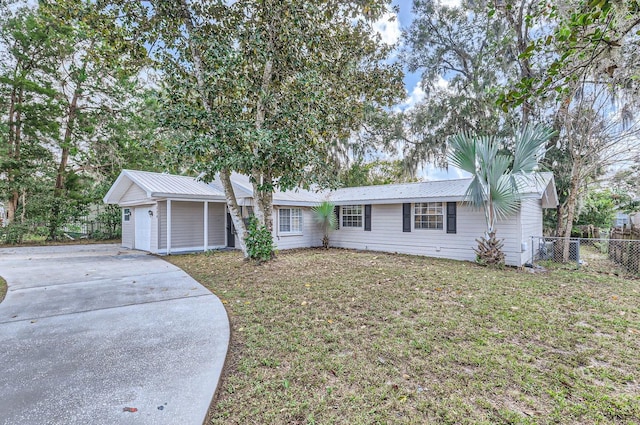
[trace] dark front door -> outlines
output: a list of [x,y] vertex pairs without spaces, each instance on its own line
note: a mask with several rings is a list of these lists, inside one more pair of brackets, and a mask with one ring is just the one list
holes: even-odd
[[231,216],[228,212],[227,214],[227,224],[226,228],[227,232],[227,247],[235,248],[235,229],[232,221]]

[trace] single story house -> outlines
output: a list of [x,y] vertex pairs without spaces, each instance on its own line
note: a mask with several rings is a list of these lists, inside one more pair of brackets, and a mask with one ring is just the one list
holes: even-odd
[[[327,199],[335,205],[339,227],[330,234],[330,245],[336,247],[412,254],[475,261],[476,238],[483,235],[486,227],[484,213],[464,202],[464,196],[471,179],[448,180],[348,188],[315,192],[300,189],[273,193],[274,240],[277,250],[321,246],[323,234],[313,217],[312,207]],[[235,247],[238,241],[227,209],[223,188],[217,179],[209,184],[192,177],[128,170],[124,169],[104,198],[104,203],[117,204],[122,208],[122,246],[129,248],[164,254]],[[531,236],[542,236],[542,212],[544,208],[556,208],[558,201],[552,173],[540,173],[540,178],[523,186],[521,206],[516,213],[497,223],[497,236],[503,239],[507,265],[520,266],[530,261],[532,252]],[[244,217],[251,215],[253,205],[252,186],[248,177],[233,173],[231,180]]]

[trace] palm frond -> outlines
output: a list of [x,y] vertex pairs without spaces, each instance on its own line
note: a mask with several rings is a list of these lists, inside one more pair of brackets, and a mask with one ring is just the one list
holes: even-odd
[[491,196],[493,208],[496,216],[499,218],[503,219],[517,212],[519,205],[520,197],[517,189],[513,186],[512,181],[509,175],[503,175],[498,181],[496,185],[492,187],[492,191]]
[[472,180],[465,193],[465,201],[472,205],[476,209],[480,209],[484,207],[488,194],[486,192],[486,188],[482,181],[475,175]]
[[334,204],[327,201],[325,201],[320,204],[313,207],[312,210],[314,214],[314,218],[317,223],[322,227],[325,232],[332,230],[336,228],[336,217],[334,211]]
[[448,161],[450,165],[454,166],[475,175],[476,169],[476,139],[467,133],[462,133],[451,137],[449,140],[449,146]]
[[495,154],[491,160],[490,167],[490,171],[487,176],[486,180],[490,185],[492,187],[497,186],[499,181],[503,175],[507,174],[512,161],[512,157],[508,155],[500,154]]
[[515,152],[512,170],[515,173],[530,173],[536,170],[539,162],[545,152],[545,145],[555,133],[551,128],[541,125],[527,125],[516,135],[515,144]]

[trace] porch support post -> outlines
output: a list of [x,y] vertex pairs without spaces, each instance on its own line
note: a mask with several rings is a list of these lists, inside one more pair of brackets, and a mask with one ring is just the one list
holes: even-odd
[[207,252],[208,244],[208,201],[204,201],[204,244],[203,251]]
[[172,221],[172,201],[169,199],[167,199],[167,231],[166,244],[167,242],[166,253],[170,255],[171,249],[171,243]]

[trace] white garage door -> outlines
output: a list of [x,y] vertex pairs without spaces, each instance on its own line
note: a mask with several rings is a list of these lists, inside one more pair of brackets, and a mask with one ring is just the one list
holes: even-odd
[[151,218],[149,214],[150,207],[139,207],[135,209],[135,241],[134,248],[139,250],[150,251],[150,242]]

